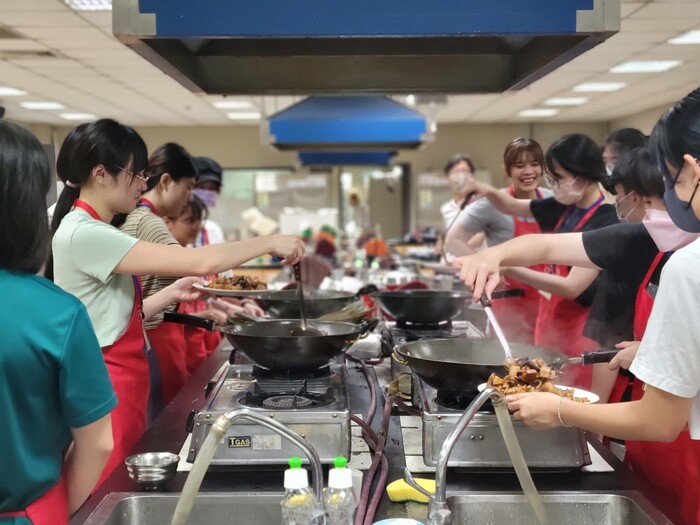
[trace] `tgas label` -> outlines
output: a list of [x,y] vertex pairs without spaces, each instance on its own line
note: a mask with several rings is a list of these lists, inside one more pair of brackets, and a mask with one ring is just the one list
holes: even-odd
[[251,448],[251,436],[228,436],[228,448]]

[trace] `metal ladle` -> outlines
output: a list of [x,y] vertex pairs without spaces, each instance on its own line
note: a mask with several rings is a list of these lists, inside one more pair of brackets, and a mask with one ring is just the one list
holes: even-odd
[[315,336],[326,335],[321,331],[313,327],[309,327],[306,318],[303,288],[301,274],[301,268],[300,263],[293,264],[294,278],[295,276],[297,294],[299,302],[300,318],[301,318],[299,326],[292,327],[290,330],[290,334],[294,336]]
[[491,300],[487,297],[486,293],[482,293],[480,300],[485,312],[494,331],[503,348],[507,362],[513,360],[513,356],[508,342],[500,326],[491,306]]

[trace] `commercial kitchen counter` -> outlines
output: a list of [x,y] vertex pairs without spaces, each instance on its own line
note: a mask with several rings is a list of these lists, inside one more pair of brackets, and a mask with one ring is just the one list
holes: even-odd
[[[205,403],[204,391],[208,383],[228,358],[228,352],[218,350],[202,366],[171,403],[163,411],[135,447],[133,452],[164,451],[179,453],[187,436],[185,422],[190,411],[200,409]],[[589,492],[639,490],[640,486],[632,474],[603,446],[595,439],[589,439],[590,443],[615,470],[604,473],[559,473],[533,474],[536,485],[540,491],[570,491]],[[281,469],[270,470],[257,467],[243,474],[235,471],[207,473],[200,492],[279,492],[283,490]],[[454,473],[450,471],[448,475],[448,491],[519,491],[520,487],[514,474],[473,473]],[[71,520],[69,525],[82,525],[104,497],[113,492],[143,492],[142,488],[130,479],[124,466],[119,466]],[[390,465],[389,482],[400,478],[405,464],[403,446],[398,416],[392,416],[386,450]],[[365,414],[369,401],[369,389],[358,366],[348,362],[348,385],[351,408],[354,413]],[[375,519],[415,516],[419,508],[417,503],[401,504],[393,503],[384,495]],[[683,523],[676,517],[673,501],[652,501],[674,523]],[[184,484],[187,472],[179,472],[166,488],[167,492],[179,492]],[[380,429],[382,416],[380,403],[372,425],[375,430]]]

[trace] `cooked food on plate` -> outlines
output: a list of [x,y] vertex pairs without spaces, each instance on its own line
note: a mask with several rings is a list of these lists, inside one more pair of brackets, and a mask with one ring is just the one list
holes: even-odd
[[267,285],[261,282],[258,278],[240,275],[235,275],[231,277],[218,277],[208,282],[207,287],[216,289],[229,290],[267,290]]
[[532,392],[546,392],[553,393],[577,402],[588,402],[588,398],[574,397],[574,390],[555,386],[554,381],[556,377],[555,371],[551,369],[543,359],[539,358],[531,359],[524,358],[505,362],[507,373],[503,378],[492,372],[486,384],[495,388],[505,395]]

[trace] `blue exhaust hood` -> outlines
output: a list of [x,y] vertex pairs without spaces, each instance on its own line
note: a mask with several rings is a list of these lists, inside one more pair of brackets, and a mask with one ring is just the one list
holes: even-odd
[[385,96],[367,95],[369,96],[319,96],[309,97],[269,118],[269,139],[272,145],[281,150],[340,152],[365,152],[376,151],[387,152],[402,149],[414,149],[420,146],[423,142],[432,138],[426,117],[419,113]]
[[300,163],[304,166],[387,166],[392,158],[396,153],[395,151],[351,152],[309,152],[300,152],[298,156]]

